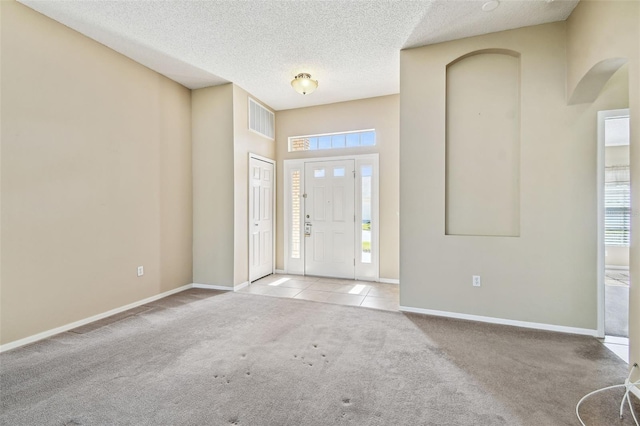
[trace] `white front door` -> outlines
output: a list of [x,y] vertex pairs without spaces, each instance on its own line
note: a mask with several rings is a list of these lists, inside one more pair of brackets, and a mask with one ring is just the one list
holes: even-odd
[[354,201],[355,179],[355,171],[354,160],[338,160],[334,161],[309,162],[305,164],[305,210],[304,214],[305,268],[304,274],[355,279],[354,241],[355,237],[355,205]]
[[254,158],[250,158],[249,177],[250,183],[249,206],[250,219],[249,224],[249,281],[251,282],[273,273],[273,200],[274,178],[274,164]]

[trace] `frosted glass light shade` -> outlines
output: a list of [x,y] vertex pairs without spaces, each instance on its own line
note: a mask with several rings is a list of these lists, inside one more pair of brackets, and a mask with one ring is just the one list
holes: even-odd
[[312,80],[310,74],[304,73],[299,73],[291,82],[291,84],[294,89],[297,92],[304,95],[312,93],[317,88],[318,84],[317,80]]

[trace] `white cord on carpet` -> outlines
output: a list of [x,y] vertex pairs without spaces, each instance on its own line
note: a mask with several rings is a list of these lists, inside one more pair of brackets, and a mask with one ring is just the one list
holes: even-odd
[[634,369],[638,367],[637,363],[633,365],[633,366],[624,384],[615,385],[602,388],[591,392],[582,397],[576,406],[576,414],[582,426],[586,426],[579,414],[579,408],[581,404],[584,400],[590,396],[603,391],[615,388],[623,387],[627,388],[621,402],[620,407],[620,418],[624,417],[623,416],[623,409],[625,400],[627,401],[633,418],[635,422],[636,426],[640,426],[640,424],[637,418],[633,407],[630,398],[629,394],[634,386],[640,386],[640,380],[634,382],[630,382]]

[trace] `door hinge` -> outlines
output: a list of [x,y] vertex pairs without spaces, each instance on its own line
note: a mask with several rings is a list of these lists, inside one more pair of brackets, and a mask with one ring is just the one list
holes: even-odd
[[353,260],[353,265],[355,266],[356,265],[355,258]]

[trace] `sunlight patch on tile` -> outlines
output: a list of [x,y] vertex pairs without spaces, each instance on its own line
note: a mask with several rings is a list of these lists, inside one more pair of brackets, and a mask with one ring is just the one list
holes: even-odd
[[359,294],[365,289],[365,285],[359,284],[357,285],[355,285],[349,292],[349,294]]
[[270,286],[278,286],[290,280],[290,278],[282,278],[278,280],[268,284]]

